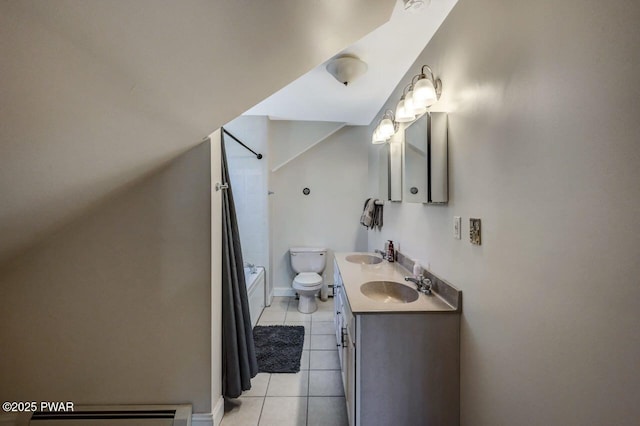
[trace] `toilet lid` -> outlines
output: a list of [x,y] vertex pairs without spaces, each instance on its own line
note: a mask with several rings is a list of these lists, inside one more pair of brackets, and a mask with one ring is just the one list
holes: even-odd
[[300,285],[306,287],[310,287],[315,286],[322,283],[322,278],[319,274],[311,272],[303,272],[296,276],[294,281]]

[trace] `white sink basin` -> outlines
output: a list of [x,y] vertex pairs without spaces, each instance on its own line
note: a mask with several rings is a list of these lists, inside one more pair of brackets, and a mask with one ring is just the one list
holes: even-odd
[[386,303],[410,303],[417,300],[419,296],[419,293],[406,285],[396,282],[390,281],[370,281],[361,285],[360,289],[363,295],[375,301]]
[[382,260],[379,256],[364,254],[352,254],[354,255],[349,255],[344,258],[349,262],[360,264],[377,264],[382,262]]

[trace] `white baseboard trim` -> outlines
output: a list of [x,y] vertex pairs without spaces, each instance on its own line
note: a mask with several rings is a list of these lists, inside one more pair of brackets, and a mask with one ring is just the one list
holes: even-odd
[[224,412],[224,400],[221,396],[216,403],[211,413],[196,413],[192,414],[191,421],[191,426],[219,426],[221,422]]
[[222,420],[224,413],[224,397],[220,396],[214,407],[212,411],[213,416],[213,426],[219,426]]
[[278,297],[291,297],[295,296],[295,290],[292,288],[274,288],[273,291],[273,296]]
[[194,426],[214,426],[213,419],[213,414],[211,413],[193,413],[191,419],[191,425]]

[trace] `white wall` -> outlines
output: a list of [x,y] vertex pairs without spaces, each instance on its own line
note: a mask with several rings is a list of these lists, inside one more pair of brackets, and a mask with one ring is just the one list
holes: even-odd
[[241,116],[224,126],[227,130],[256,152],[263,154],[263,158],[259,160],[250,152],[237,143],[229,136],[225,134],[226,151],[241,240],[244,261],[267,267],[269,263],[267,184],[268,182],[267,133],[268,118],[255,116]]
[[304,121],[270,120],[269,125],[270,138],[273,142],[271,146],[269,163],[270,165],[270,170],[275,171],[294,159],[299,155],[312,147],[343,127],[344,123],[314,121]]
[[[222,235],[222,192],[211,190],[211,242],[211,269],[210,273],[211,291],[210,305],[211,309],[211,333],[210,337],[211,353],[211,412],[213,419],[213,425],[219,425],[224,412],[224,402],[222,396],[222,276]],[[215,188],[215,184],[221,181],[221,131],[219,129],[210,135],[210,189]]]
[[[272,240],[272,280],[276,295],[291,292],[291,282],[295,275],[291,269],[288,249],[293,246],[321,246],[331,250],[325,274],[325,282],[333,285],[332,251],[366,250],[366,230],[359,223],[364,201],[367,197],[367,148],[370,138],[366,127],[348,127],[343,128],[270,176],[270,189],[276,193],[270,197],[270,221]],[[307,186],[312,192],[307,196],[303,195],[302,191]],[[270,149],[280,141],[270,139]]]
[[[430,64],[443,81],[443,97],[433,109],[449,112],[450,203],[445,207],[403,203],[386,206],[383,232],[369,235],[369,249],[381,247],[385,239],[398,240],[403,251],[430,264],[432,270],[464,291],[461,350],[461,417],[463,425],[635,425],[640,417],[640,368],[640,339],[638,334],[640,290],[640,232],[636,222],[640,214],[639,86],[640,4],[631,2],[567,1],[460,1],[390,99],[397,102],[399,91],[422,64]],[[482,218],[482,246],[472,246],[468,240],[468,217]],[[452,216],[463,216],[463,240],[452,239]],[[375,148],[370,148],[370,191],[378,182]]]
[[[202,143],[144,178],[132,184],[0,269],[0,394],[1,401],[72,401],[76,404],[151,404],[192,403],[194,412],[211,413],[212,383],[212,357],[219,357],[219,344],[212,347],[211,298],[211,227],[210,144]],[[219,217],[213,234],[221,235]]]
[[289,0],[258,2],[208,1],[138,0],[134,2],[61,0],[45,1],[0,1],[0,90],[2,102],[0,117],[0,263],[18,254],[103,200],[108,194],[123,187],[200,142],[207,134],[325,61],[387,21],[394,5],[392,0],[355,0],[348,2],[308,2],[303,7]]

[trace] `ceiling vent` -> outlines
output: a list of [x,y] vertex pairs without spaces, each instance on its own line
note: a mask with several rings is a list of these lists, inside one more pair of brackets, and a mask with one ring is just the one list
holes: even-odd
[[366,63],[353,55],[341,55],[329,61],[325,69],[340,82],[346,86],[352,82],[356,78],[367,72],[368,67]]

